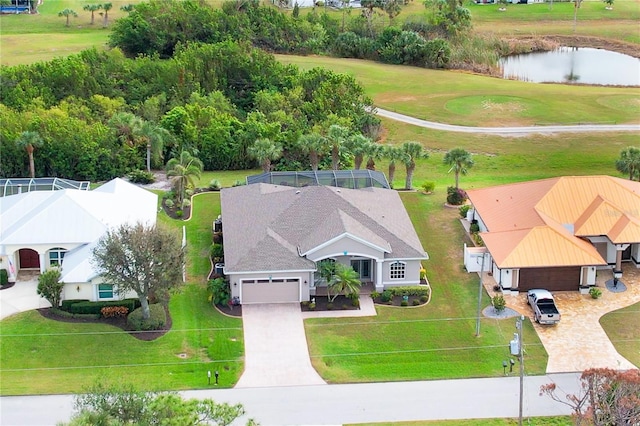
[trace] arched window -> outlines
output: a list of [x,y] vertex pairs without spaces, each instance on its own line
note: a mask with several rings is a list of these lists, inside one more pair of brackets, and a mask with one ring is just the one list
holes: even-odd
[[390,279],[405,279],[405,275],[406,263],[397,261],[390,264]]
[[61,266],[64,256],[67,251],[67,250],[63,248],[58,247],[56,248],[52,248],[49,252],[49,266],[53,267],[57,267]]

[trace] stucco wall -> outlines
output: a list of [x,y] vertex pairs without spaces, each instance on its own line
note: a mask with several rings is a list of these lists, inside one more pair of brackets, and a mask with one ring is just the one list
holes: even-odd
[[405,279],[390,279],[390,265],[396,261],[385,261],[383,265],[383,286],[396,286],[415,285],[420,283],[420,268],[421,260],[412,260],[400,261],[405,263]]

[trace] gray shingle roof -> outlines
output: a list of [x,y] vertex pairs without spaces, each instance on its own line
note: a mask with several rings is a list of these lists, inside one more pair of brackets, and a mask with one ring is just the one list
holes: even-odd
[[227,272],[315,269],[314,263],[299,255],[337,236],[348,233],[389,251],[385,257],[394,259],[427,258],[407,213],[396,191],[381,188],[351,189],[321,186],[313,186],[298,188],[260,183],[223,189],[221,193],[222,217],[224,234],[225,268]]

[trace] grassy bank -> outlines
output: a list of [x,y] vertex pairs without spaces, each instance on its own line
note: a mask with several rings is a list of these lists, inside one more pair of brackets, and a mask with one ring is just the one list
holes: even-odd
[[280,61],[296,65],[303,69],[321,67],[353,75],[379,107],[426,120],[460,125],[497,127],[560,124],[598,123],[602,124],[640,122],[640,88],[618,88],[598,86],[580,86],[556,84],[542,84],[522,82],[449,71],[432,70],[414,67],[388,65],[362,60],[312,56],[303,57],[299,56],[277,55]]

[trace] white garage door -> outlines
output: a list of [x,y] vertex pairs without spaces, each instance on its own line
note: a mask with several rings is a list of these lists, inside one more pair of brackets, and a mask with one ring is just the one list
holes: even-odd
[[272,279],[271,281],[267,280],[254,280],[242,281],[242,293],[241,304],[271,303],[294,303],[300,301],[300,283],[299,279]]

